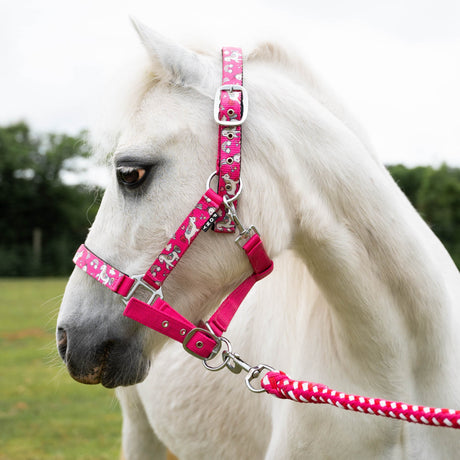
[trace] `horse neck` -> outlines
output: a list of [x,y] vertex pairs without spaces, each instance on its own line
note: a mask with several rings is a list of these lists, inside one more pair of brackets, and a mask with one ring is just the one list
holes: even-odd
[[[282,116],[255,119],[261,132],[259,144],[270,138],[271,148],[262,149],[267,153],[264,161],[284,201],[282,223],[289,221],[290,236],[281,239],[285,242],[292,241],[291,245],[301,257],[342,324],[351,329],[365,340],[371,336],[385,336],[389,327],[416,338],[417,344],[422,337],[439,335],[452,318],[454,299],[458,299],[458,272],[443,247],[415,211],[386,171],[356,134],[304,90],[295,92],[295,96],[283,95],[291,111],[282,110]],[[280,239],[267,222],[265,226],[277,243]],[[367,330],[357,331],[357,323]],[[274,91],[272,99],[277,97]]]

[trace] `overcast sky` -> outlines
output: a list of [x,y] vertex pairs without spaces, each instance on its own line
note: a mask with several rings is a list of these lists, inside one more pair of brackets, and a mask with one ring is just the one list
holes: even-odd
[[134,16],[172,38],[196,34],[215,43],[238,44],[241,37],[246,36],[287,40],[295,45],[340,97],[368,132],[379,155],[386,164],[402,162],[408,165],[449,163],[460,167],[460,0],[321,0],[264,0],[233,0],[229,2],[206,1],[82,0],[71,2],[63,0],[0,0],[0,125],[25,119],[35,131],[61,131],[73,134],[88,126],[104,83],[138,42],[129,22],[129,15]]

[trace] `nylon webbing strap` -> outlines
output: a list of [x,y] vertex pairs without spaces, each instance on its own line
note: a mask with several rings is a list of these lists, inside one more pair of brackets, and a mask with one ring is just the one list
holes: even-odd
[[102,284],[114,292],[123,296],[127,295],[135,280],[110,265],[90,251],[84,244],[81,244],[76,253],[73,259],[74,264],[83,271]]
[[273,262],[269,257],[266,252],[262,242],[258,234],[254,234],[243,247],[253,269],[253,273],[236,288],[222,303],[209,320],[208,323],[218,336],[222,335],[227,329],[236,312],[248,293],[256,282],[270,274],[273,270]]
[[[132,319],[160,333],[181,343],[183,343],[190,332],[197,327],[181,315],[162,299],[158,298],[152,306],[135,298],[131,298],[124,311],[123,315]],[[204,358],[209,357],[217,344],[209,335],[198,332],[197,331],[187,343],[188,349],[195,354]]]
[[[226,125],[225,122],[234,122],[241,119],[243,112],[243,96],[241,90],[226,89],[220,91],[220,97],[218,117],[223,124],[219,124],[219,139],[216,169],[218,176],[218,193],[223,197],[231,198],[237,194],[240,186],[241,137],[241,125]],[[225,47],[222,50],[222,86],[230,85],[243,86],[243,60],[241,48]],[[226,213],[222,211],[219,216],[214,227],[215,232],[235,232],[235,225]]]
[[[243,247],[253,269],[253,273],[236,288],[222,303],[210,319],[208,323],[215,334],[220,337],[226,330],[231,321],[247,294],[256,282],[271,273],[273,269],[273,263],[266,253],[260,237],[256,233]],[[190,332],[196,328],[190,321],[185,318],[161,298],[157,298],[154,303],[150,305],[135,298],[129,300],[123,315],[132,319],[179,342],[183,343]],[[215,340],[207,334],[197,330],[187,342],[187,349],[191,351],[196,355],[204,358],[208,358],[217,344]]]
[[201,230],[206,230],[217,217],[217,212],[222,204],[222,197],[210,189],[208,189],[179,227],[171,239],[143,277],[145,281],[156,289],[159,289],[170,273],[180,260],[196,237]]

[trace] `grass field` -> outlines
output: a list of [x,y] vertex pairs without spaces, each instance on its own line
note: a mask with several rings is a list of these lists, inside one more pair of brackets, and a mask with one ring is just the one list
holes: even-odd
[[54,333],[57,313],[66,281],[61,279],[0,279],[0,460],[20,460],[73,459],[78,460],[119,459],[120,449],[121,414],[113,392],[99,386],[86,386],[73,381],[68,375],[56,352]]

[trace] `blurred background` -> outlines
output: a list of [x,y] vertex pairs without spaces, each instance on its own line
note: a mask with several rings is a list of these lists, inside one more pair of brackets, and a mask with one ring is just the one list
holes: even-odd
[[48,458],[117,458],[119,446],[120,414],[110,391],[75,384],[58,363],[53,343],[55,318],[75,249],[84,239],[99,206],[107,175],[91,160],[86,138],[95,122],[107,83],[117,81],[117,71],[137,53],[143,52],[128,18],[132,15],[169,37],[185,42],[210,42],[218,48],[222,45],[252,44],[269,39],[294,48],[338,95],[365,128],[377,152],[406,194],[460,266],[460,4],[457,0],[389,0],[382,2],[363,0],[284,0],[233,0],[230,4],[212,0],[163,2],[140,0],[82,0],[72,3],[60,0],[0,2],[0,290],[4,294],[0,300],[0,460]]
[[256,43],[262,40],[274,40],[296,49],[339,96],[365,128],[380,158],[390,169],[403,189],[458,261],[459,250],[454,241],[458,234],[458,168],[460,164],[460,5],[457,0],[391,0],[384,2],[326,0],[320,3],[311,0],[263,1],[233,1],[230,8],[213,1],[189,2],[82,0],[77,4],[55,0],[22,0],[0,4],[0,128],[0,205],[2,212],[0,235],[0,276],[68,275],[71,265],[69,257],[78,242],[82,240],[97,210],[102,191],[88,189],[88,185],[104,186],[106,176],[87,159],[89,148],[85,143],[85,132],[94,126],[107,84],[117,79],[118,71],[137,53],[143,52],[128,18],[135,17],[168,36],[184,41],[206,41],[219,46],[230,43]]

